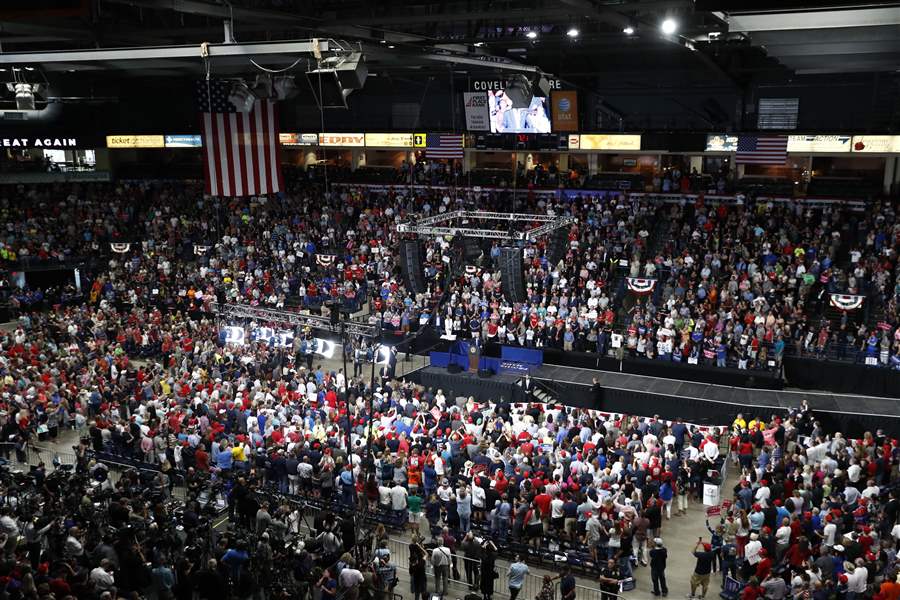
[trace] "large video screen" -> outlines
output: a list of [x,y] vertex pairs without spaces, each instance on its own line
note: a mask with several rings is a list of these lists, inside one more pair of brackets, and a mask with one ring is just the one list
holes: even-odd
[[495,133],[551,133],[551,122],[548,103],[546,98],[534,96],[528,108],[512,108],[512,102],[503,90],[488,91],[488,96],[490,116],[490,132]]

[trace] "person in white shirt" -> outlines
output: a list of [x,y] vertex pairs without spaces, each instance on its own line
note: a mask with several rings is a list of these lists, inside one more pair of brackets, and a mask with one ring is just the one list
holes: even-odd
[[[441,540],[441,545],[433,549],[431,556],[431,562],[434,569],[435,585],[434,593],[442,597],[448,590],[448,585],[449,573],[451,562],[451,550]],[[443,540],[443,536],[439,539]]]
[[407,502],[408,492],[405,488],[401,486],[399,482],[395,482],[394,486],[390,489],[391,505],[392,509],[397,517],[401,519],[405,518],[405,512],[407,508]]
[[115,581],[112,567],[109,559],[105,558],[101,560],[100,565],[91,571],[89,577],[90,582],[93,584],[95,591],[102,593],[108,591],[115,594]]
[[384,485],[380,485],[378,489],[379,493],[379,505],[383,508],[387,508],[391,506],[392,502],[392,489]]
[[354,567],[351,562],[341,570],[338,580],[340,589],[347,592],[345,596],[346,598],[358,597],[358,593],[351,592],[350,590],[358,590],[359,586],[364,582],[364,578],[361,572]]
[[754,566],[761,561],[760,550],[762,549],[762,545],[759,539],[759,535],[756,533],[750,533],[750,540],[745,547],[745,558],[749,565]]
[[755,497],[756,502],[760,504],[764,508],[768,508],[768,501],[770,497],[771,493],[766,481],[763,480],[764,484],[760,486],[757,490]]
[[876,485],[874,480],[870,479],[867,483],[867,487],[862,491],[862,495],[864,498],[871,499],[877,497],[880,492],[880,488]]
[[483,521],[484,519],[486,497],[486,493],[484,489],[481,485],[474,485],[471,490],[472,506],[475,520],[479,522]]
[[782,525],[776,530],[775,534],[777,549],[777,562],[780,562],[781,558],[788,548],[790,544],[791,529],[790,524],[790,520],[786,517],[782,519]]
[[847,470],[847,476],[850,483],[856,485],[854,484],[858,483],[861,475],[861,468],[856,459],[853,459],[850,465]]
[[833,547],[835,543],[835,538],[837,530],[836,524],[834,523],[830,514],[826,515],[826,524],[823,529],[823,536],[822,541],[823,545],[829,548]]
[[847,591],[845,595],[845,600],[856,600],[857,596],[865,593],[867,584],[868,571],[862,558],[857,558],[855,564],[845,563],[845,571],[847,574]]

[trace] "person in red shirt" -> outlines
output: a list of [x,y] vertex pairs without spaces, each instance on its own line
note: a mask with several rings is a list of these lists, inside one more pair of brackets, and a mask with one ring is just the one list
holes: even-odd
[[757,565],[756,572],[756,576],[759,581],[765,580],[771,572],[772,566],[772,561],[767,552],[764,548],[759,551],[759,556],[763,558]]
[[764,590],[759,584],[759,580],[755,577],[751,577],[746,585],[741,592],[740,600],[756,600],[764,596]]
[[194,455],[195,461],[195,466],[198,471],[205,472],[209,471],[209,454],[201,443],[197,448]]

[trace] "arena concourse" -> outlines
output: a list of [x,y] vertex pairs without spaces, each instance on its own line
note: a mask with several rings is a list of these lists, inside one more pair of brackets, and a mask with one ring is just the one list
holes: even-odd
[[900,600],[900,130],[900,4],[893,2],[593,1],[497,3],[94,0],[0,4],[0,243],[0,584],[3,600],[641,600],[670,596],[698,600]]

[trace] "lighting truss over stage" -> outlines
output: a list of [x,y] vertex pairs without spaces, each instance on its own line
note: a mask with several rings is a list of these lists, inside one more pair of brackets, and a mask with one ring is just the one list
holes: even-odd
[[291,326],[308,327],[340,334],[342,330],[349,335],[353,335],[372,339],[380,337],[380,326],[357,320],[347,320],[333,325],[329,317],[288,311],[235,304],[227,304],[213,303],[211,307],[213,312],[223,319],[245,319]]
[[[452,236],[460,234],[466,237],[495,239],[532,241],[557,229],[568,226],[575,222],[575,218],[570,216],[555,216],[531,214],[459,210],[408,221],[397,225],[397,232],[402,233],[412,233],[421,235]],[[476,219],[487,221],[504,221],[511,224],[506,230],[498,230],[469,227],[465,221]],[[512,227],[512,223],[536,223],[541,223],[537,226],[524,231],[515,231]],[[457,220],[462,222],[458,225],[454,224]]]

